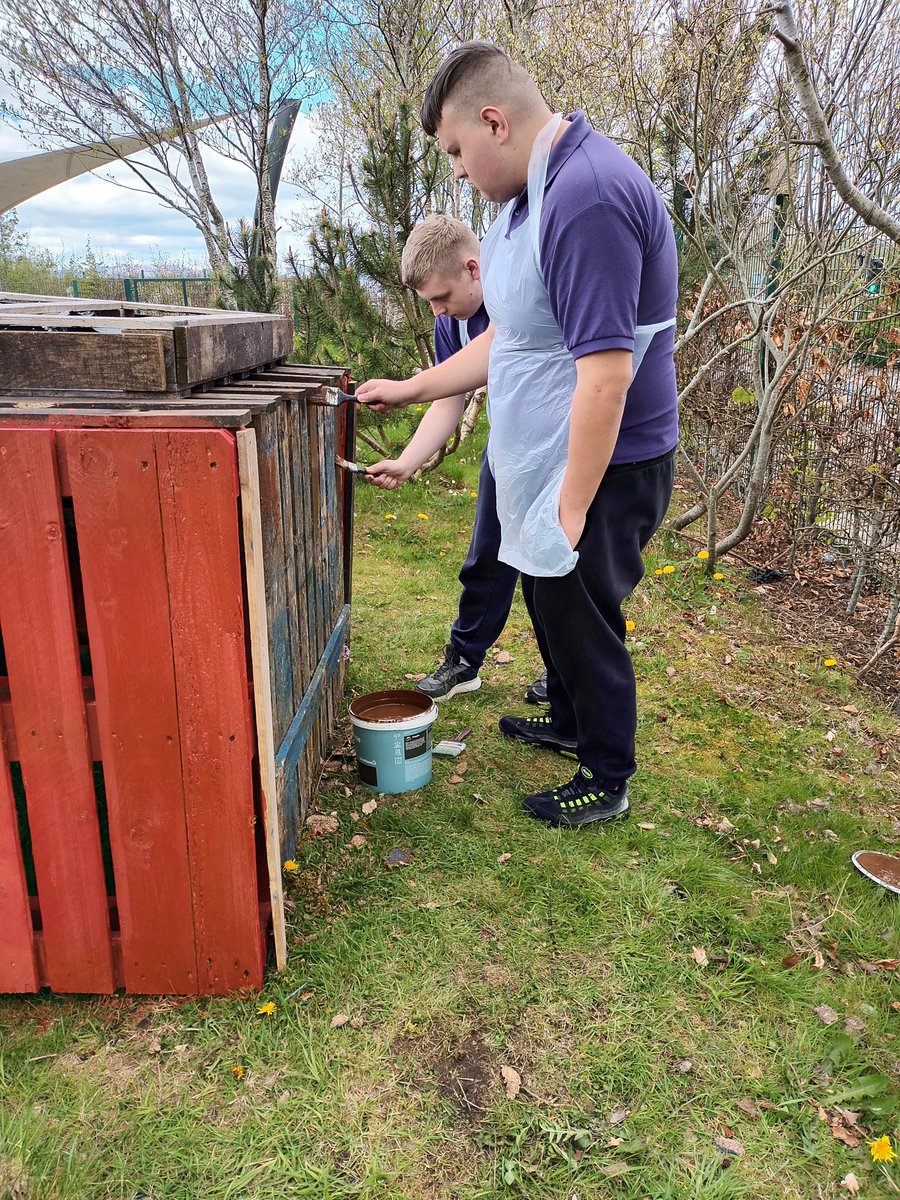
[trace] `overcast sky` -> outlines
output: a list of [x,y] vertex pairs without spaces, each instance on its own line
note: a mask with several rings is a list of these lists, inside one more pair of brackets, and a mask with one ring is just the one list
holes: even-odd
[[[109,181],[111,176],[130,182],[135,176],[122,164],[88,173],[53,188],[18,206],[20,228],[36,246],[48,248],[54,255],[81,255],[89,239],[93,250],[112,267],[116,260],[152,263],[159,258],[202,264],[207,260],[203,240],[191,222],[150,195],[124,189]],[[255,200],[254,178],[247,169],[211,151],[206,155],[213,194],[227,221],[236,223],[241,217],[252,219]],[[276,214],[280,226],[279,247],[282,255],[292,243],[302,252],[306,236],[288,229],[285,219],[303,215],[304,204],[298,192],[284,181],[294,161],[315,146],[314,123],[302,112],[297,118],[279,190]],[[28,143],[16,128],[0,123],[0,161],[40,152],[40,148]]]

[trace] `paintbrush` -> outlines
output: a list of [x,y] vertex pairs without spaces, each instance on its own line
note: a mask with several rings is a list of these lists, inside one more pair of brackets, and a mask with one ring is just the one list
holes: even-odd
[[355,402],[365,406],[368,402],[359,399],[354,395],[347,393],[336,387],[324,387],[322,391],[322,397],[311,397],[307,400],[307,404],[335,408],[349,402]]
[[367,472],[368,468],[364,466],[346,459],[336,454],[335,459],[336,464],[343,469],[355,474],[361,475],[363,478],[368,480]]

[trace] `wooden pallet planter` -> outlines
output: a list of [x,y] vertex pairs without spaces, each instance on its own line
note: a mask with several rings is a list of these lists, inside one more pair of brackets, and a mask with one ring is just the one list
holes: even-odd
[[[0,992],[55,991],[214,994],[261,985],[271,929],[279,967],[286,957],[281,863],[291,855],[326,753],[329,729],[340,704],[348,626],[352,480],[334,468],[334,452],[353,454],[352,413],[307,405],[307,399],[341,372],[285,367],[266,357],[284,379],[265,381],[262,370],[188,391],[9,388],[0,401]],[[115,338],[94,332],[96,355]],[[0,300],[0,338],[6,331],[7,309]]]

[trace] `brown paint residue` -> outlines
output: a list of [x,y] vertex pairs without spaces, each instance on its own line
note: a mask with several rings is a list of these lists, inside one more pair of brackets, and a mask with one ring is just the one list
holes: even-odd
[[856,860],[863,869],[889,886],[900,889],[900,859],[896,856],[873,851],[863,851],[856,856]]
[[395,721],[424,716],[432,711],[434,702],[422,694],[411,690],[398,689],[381,691],[358,697],[349,705],[351,715],[360,720],[374,723]]

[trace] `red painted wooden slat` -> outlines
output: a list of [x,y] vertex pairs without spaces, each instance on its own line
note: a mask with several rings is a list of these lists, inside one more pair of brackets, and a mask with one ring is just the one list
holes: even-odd
[[40,988],[35,950],[33,928],[23,860],[19,838],[15,803],[7,760],[0,746],[0,992],[33,992]]
[[112,992],[114,983],[110,929],[84,700],[52,431],[2,428],[0,432],[0,619],[9,671],[9,683],[25,787],[50,986],[59,992]]
[[64,433],[82,572],[119,918],[125,986],[129,992],[196,993],[197,972],[181,766],[175,674],[169,622],[169,599],[153,435],[144,431],[95,431]]
[[200,991],[213,993],[262,984],[263,964],[257,898],[252,760],[254,743],[249,703],[237,499],[239,492],[235,438],[230,433],[211,432],[155,434],[169,589],[172,641],[174,653]]

